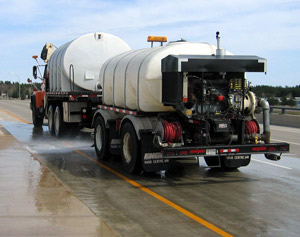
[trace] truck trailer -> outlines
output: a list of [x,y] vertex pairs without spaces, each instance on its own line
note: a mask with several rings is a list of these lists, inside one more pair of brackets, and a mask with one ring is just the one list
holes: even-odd
[[[31,103],[34,125],[41,126],[44,116],[48,118],[49,131],[57,136],[75,132],[82,127],[94,128],[94,145],[98,160],[108,159],[111,155],[121,155],[124,169],[129,173],[152,172],[170,169],[172,160],[189,159],[203,157],[208,167],[230,170],[249,165],[252,154],[264,154],[266,158],[275,161],[280,159],[281,153],[289,152],[289,143],[270,143],[270,135],[269,104],[265,99],[259,98],[251,91],[251,86],[246,77],[246,72],[259,72],[266,73],[267,64],[266,59],[257,56],[235,55],[220,47],[220,36],[216,32],[217,46],[206,43],[193,43],[182,40],[162,44],[167,41],[166,37],[148,37],[148,42],[160,42],[161,46],[135,50],[131,50],[125,42],[114,36],[103,33],[88,34],[62,46],[55,50],[52,44],[45,44],[41,57],[46,62],[43,78],[45,87],[44,91],[36,92],[31,97]],[[263,124],[262,129],[254,114],[263,112]],[[38,67],[34,67],[34,74],[36,78]]]

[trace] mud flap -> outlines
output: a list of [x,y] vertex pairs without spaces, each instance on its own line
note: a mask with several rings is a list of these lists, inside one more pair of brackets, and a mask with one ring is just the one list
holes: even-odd
[[108,120],[109,128],[109,150],[112,155],[121,155],[121,141],[119,133],[116,130],[116,121],[114,120]]
[[223,158],[224,166],[228,168],[235,168],[243,166],[247,166],[250,162],[251,158],[251,155],[249,154],[245,155],[232,155],[224,156]]
[[35,104],[36,108],[40,110],[40,108],[43,108],[44,106],[44,102],[45,92],[41,91],[36,91],[34,95],[35,95]]
[[163,156],[161,152],[161,149],[157,147],[157,148],[153,146],[153,141],[154,135],[152,134],[152,130],[142,130],[141,132],[140,130],[141,142],[141,154],[142,164],[144,171],[149,172],[155,172],[163,170],[167,170],[170,169],[170,159],[166,158],[163,158]]

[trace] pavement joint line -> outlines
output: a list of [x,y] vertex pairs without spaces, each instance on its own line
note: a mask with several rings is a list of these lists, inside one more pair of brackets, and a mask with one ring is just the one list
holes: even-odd
[[30,124],[30,123],[26,121],[11,113],[5,110],[0,108],[0,112],[1,111],[13,117],[26,124]]
[[292,168],[280,165],[274,164],[264,161],[263,161],[256,159],[252,159],[254,158],[250,159],[257,162],[259,162],[273,166],[285,169],[292,170]]
[[[77,153],[81,155],[95,163],[99,165],[103,168],[121,178],[129,183],[134,186],[138,188],[151,196],[164,203],[183,214],[204,226],[219,235],[225,237],[232,237],[234,236],[230,234],[221,229],[207,221],[201,218],[189,211],[185,209],[171,201],[154,192],[138,183],[136,181],[132,180],[111,168],[99,162],[88,155],[78,150],[73,150]],[[5,112],[23,122],[24,123],[29,124],[29,123],[22,119],[0,108],[1,111]],[[68,187],[67,189],[72,193],[73,193]],[[28,151],[37,159],[29,150]],[[70,145],[67,143],[65,143],[65,145]],[[62,185],[66,187],[65,185],[61,183]],[[59,180],[57,176],[55,177]],[[38,159],[41,163],[40,159]]]

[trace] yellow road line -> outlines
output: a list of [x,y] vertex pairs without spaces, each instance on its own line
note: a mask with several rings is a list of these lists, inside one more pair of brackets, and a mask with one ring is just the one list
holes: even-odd
[[5,110],[0,108],[0,112],[1,111],[8,114],[9,115],[17,119],[26,124],[28,124],[30,123],[26,121],[11,113]]
[[145,192],[153,197],[166,204],[180,212],[185,215],[209,229],[213,231],[221,236],[227,237],[231,237],[232,235],[226,232],[205,220],[199,217],[187,210],[172,202],[147,188],[136,182],[123,175],[107,166],[99,162],[88,155],[78,150],[75,150],[75,152],[85,157],[90,160],[99,165],[108,171],[116,175],[129,183],[134,186]]
[[[103,168],[119,177],[148,194],[153,197],[166,204],[190,218],[197,222],[216,233],[221,236],[226,237],[232,237],[232,235],[224,231],[216,226],[205,220],[199,217],[187,210],[183,208],[169,200],[156,193],[136,182],[123,175],[111,168],[99,162],[88,155],[78,150],[75,150],[75,152],[85,157],[95,163],[99,165]],[[29,123],[22,119],[2,109],[0,109],[2,111],[16,118],[24,123],[29,124]]]

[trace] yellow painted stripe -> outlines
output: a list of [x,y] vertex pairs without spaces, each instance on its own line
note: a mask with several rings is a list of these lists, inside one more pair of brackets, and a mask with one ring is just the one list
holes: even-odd
[[[132,185],[136,187],[155,198],[164,203],[192,219],[197,222],[216,233],[221,236],[226,237],[232,237],[232,235],[224,231],[216,226],[205,220],[199,217],[187,210],[183,208],[171,201],[154,192],[147,188],[123,175],[109,167],[99,162],[88,155],[78,150],[75,150],[75,152],[85,157],[95,163],[99,165],[108,171],[112,173],[126,181]],[[16,118],[24,123],[29,124],[28,122],[0,108],[0,110]]]
[[26,121],[11,113],[7,111],[0,108],[0,112],[1,111],[13,117],[26,124],[28,124],[30,123]]
[[199,217],[187,210],[183,208],[169,200],[156,193],[136,182],[123,175],[107,166],[99,162],[88,155],[78,150],[74,151],[79,154],[96,163],[108,171],[116,175],[129,183],[162,202],[166,204],[180,212],[185,215],[209,229],[213,231],[221,236],[228,237],[232,237],[232,235],[226,232],[205,220]]

